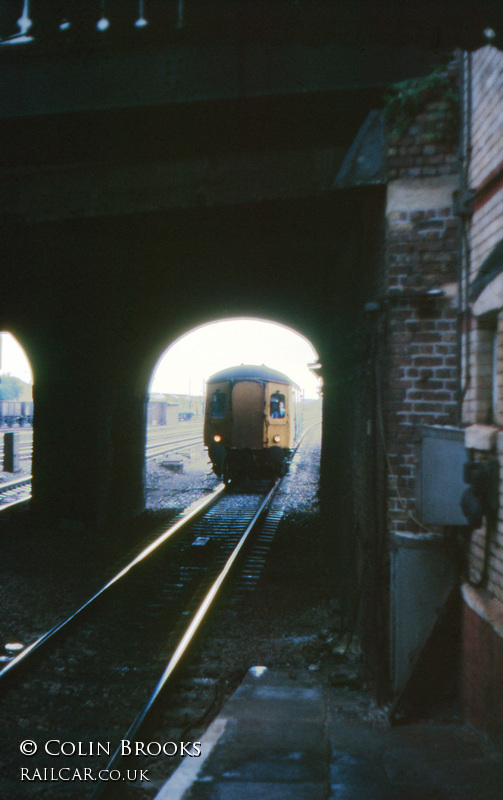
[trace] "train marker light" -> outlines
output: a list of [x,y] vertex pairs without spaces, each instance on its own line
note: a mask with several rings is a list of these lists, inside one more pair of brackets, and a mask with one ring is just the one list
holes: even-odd
[[276,434],[273,438],[273,440],[275,443],[279,443],[280,441],[280,435]]
[[214,435],[213,440],[218,443],[219,442],[221,442],[222,438],[219,434],[215,434],[217,435]]

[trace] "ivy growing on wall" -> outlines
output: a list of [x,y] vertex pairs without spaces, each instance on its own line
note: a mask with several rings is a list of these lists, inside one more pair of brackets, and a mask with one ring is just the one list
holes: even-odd
[[404,136],[419,114],[423,112],[429,103],[440,103],[439,108],[429,113],[430,119],[436,117],[438,138],[455,138],[459,122],[459,96],[449,77],[445,68],[438,68],[427,76],[411,79],[394,84],[384,95],[384,116],[392,136],[400,137]]

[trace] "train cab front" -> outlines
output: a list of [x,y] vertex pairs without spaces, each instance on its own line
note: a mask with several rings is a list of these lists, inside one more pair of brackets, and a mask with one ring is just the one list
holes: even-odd
[[230,439],[230,387],[226,382],[208,387],[205,412],[204,437],[204,443],[207,448],[213,471],[220,478],[225,478],[227,469],[227,456]]
[[284,375],[264,366],[243,365],[222,371],[208,379],[206,398],[204,439],[215,474],[226,482],[247,478],[253,479],[276,478],[286,473],[293,441],[295,416],[294,385]]

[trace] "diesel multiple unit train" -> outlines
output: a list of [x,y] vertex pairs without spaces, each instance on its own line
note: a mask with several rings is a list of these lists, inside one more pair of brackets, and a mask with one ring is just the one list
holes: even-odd
[[286,473],[300,426],[300,389],[286,375],[264,366],[249,366],[241,365],[216,373],[207,381],[204,429],[204,440],[215,474],[225,482],[244,477],[277,477]]

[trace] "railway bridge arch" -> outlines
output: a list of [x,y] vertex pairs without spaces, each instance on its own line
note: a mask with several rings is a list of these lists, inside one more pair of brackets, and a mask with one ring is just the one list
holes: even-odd
[[238,207],[190,211],[173,219],[165,215],[134,220],[115,219],[79,221],[78,245],[74,225],[60,222],[24,226],[17,253],[27,279],[19,293],[19,309],[10,304],[10,326],[26,349],[34,374],[35,425],[33,475],[33,506],[35,514],[59,519],[65,529],[81,530],[129,518],[144,508],[144,446],[147,391],[153,369],[164,348],[191,329],[206,322],[240,316],[274,320],[303,334],[319,352],[325,385],[325,473],[337,474],[332,437],[341,463],[347,463],[343,441],[351,426],[339,422],[353,403],[354,369],[362,343],[365,301],[372,295],[382,189],[372,195],[357,192],[341,197],[333,192],[324,197],[290,202],[248,204]]
[[[223,24],[226,3],[215,2],[208,21],[208,3],[193,3],[182,30],[163,21],[139,43],[140,31],[125,30],[119,4],[110,3],[109,33],[89,29],[95,3],[78,3],[89,11],[68,26],[37,2],[30,4],[32,26],[16,38],[17,3],[6,3],[7,30],[0,32],[0,116],[3,193],[0,197],[3,304],[0,321],[24,346],[34,370],[36,416],[33,473],[33,511],[77,532],[131,517],[143,508],[143,464],[146,391],[151,370],[163,345],[204,320],[244,315],[273,319],[302,332],[319,351],[324,380],[324,435],[322,475],[326,496],[342,527],[352,530],[350,465],[357,422],[354,412],[368,353],[364,306],[375,294],[377,269],[382,257],[383,185],[349,189],[335,188],[335,178],[360,128],[390,82],[431,71],[439,50],[466,43],[484,25],[486,3],[466,3],[463,17],[454,3],[436,15],[404,3],[303,3],[277,2],[260,21],[237,17]],[[66,15],[78,4],[63,3]]]

